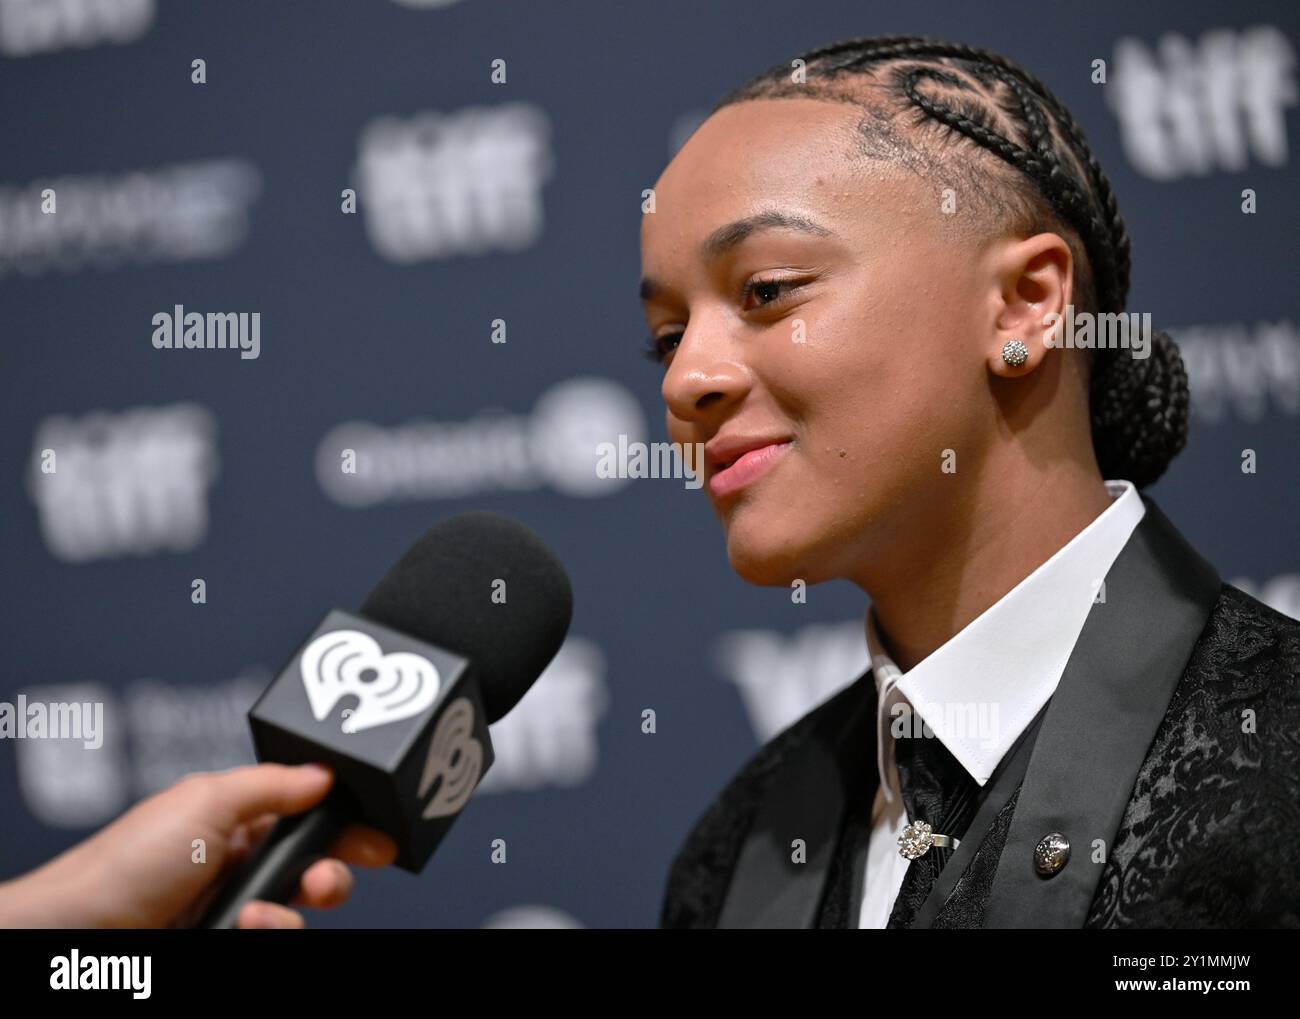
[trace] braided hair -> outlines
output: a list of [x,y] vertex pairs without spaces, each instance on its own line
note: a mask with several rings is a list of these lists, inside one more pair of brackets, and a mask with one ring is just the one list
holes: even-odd
[[[1038,78],[1001,55],[977,47],[916,36],[882,36],[851,39],[801,54],[803,81],[794,80],[791,62],[778,64],[725,95],[710,112],[749,99],[809,98],[858,104],[866,111],[858,126],[864,154],[960,181],[976,206],[1016,232],[1028,235],[1046,230],[1060,233],[1072,252],[1076,309],[1093,313],[1124,314],[1129,288],[1131,242],[1111,186],[1072,115]],[[1189,395],[1186,372],[1176,344],[1166,333],[1153,329],[1150,355],[1142,359],[1124,355],[1122,348],[1097,346],[1090,350],[1089,403],[1093,445],[1103,477],[1128,479],[1141,488],[1160,477],[1187,440]],[[942,145],[972,143],[1013,169],[966,152],[945,156]],[[918,132],[930,131],[940,151],[914,143]],[[896,126],[910,113],[913,134]]]

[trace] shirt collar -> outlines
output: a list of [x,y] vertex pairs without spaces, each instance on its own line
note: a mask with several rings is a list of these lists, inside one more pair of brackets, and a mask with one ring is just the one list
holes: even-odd
[[874,610],[869,608],[866,623],[867,644],[878,692],[878,769],[887,800],[893,799],[887,764],[892,761],[893,740],[890,736],[891,705],[903,698],[982,787],[1000,761],[1054,691],[1094,601],[1104,601],[1104,577],[1147,510],[1132,482],[1106,481],[1113,502],[1098,517],[986,611],[906,673],[901,672],[885,650],[876,627]]

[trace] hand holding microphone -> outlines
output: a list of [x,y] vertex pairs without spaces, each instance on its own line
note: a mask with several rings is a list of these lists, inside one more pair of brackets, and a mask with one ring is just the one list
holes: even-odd
[[[0,928],[190,927],[212,897],[214,876],[246,855],[250,848],[280,816],[308,810],[324,798],[333,781],[328,771],[315,766],[293,767],[266,763],[222,772],[192,774],[135,806],[102,830],[34,871],[0,885]],[[351,825],[331,847],[330,858],[318,860],[304,872],[290,905],[329,908],[343,904],[352,889],[349,866],[384,866],[394,861],[397,846],[381,832]],[[238,917],[239,927],[304,927],[302,914],[284,905],[250,900]],[[204,864],[194,862],[193,839],[203,839]]]
[[[396,865],[418,874],[494,761],[488,726],[510,711],[559,651],[572,617],[572,594],[566,573],[550,549],[527,526],[497,514],[474,511],[435,525],[409,549],[368,597],[358,615],[332,610],[249,711],[258,759],[277,762],[188,777],[134,807],[114,823],[36,871],[0,886],[0,927],[185,926],[302,926],[302,918],[285,904],[327,908],[345,901],[352,885],[347,865]],[[195,840],[203,844],[203,860],[195,860]]]

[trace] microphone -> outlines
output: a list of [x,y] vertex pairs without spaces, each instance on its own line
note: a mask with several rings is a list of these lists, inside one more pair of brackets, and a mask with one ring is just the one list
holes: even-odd
[[572,592],[566,572],[551,549],[528,526],[500,514],[474,510],[435,524],[407,550],[368,596],[357,615],[331,610],[248,712],[258,760],[292,764],[321,762],[334,769],[335,783],[326,799],[310,811],[282,819],[224,884],[196,926],[233,929],[241,906],[255,899],[287,904],[297,892],[303,871],[323,855],[346,824],[360,821],[386,833],[398,844],[397,867],[419,874],[494,760],[488,726],[509,712],[552,660],[565,638],[572,616]]

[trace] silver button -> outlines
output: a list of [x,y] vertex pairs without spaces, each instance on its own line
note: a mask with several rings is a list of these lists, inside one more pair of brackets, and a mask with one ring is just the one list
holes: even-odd
[[1070,855],[1070,844],[1064,833],[1052,832],[1043,837],[1034,849],[1034,866],[1039,875],[1050,877],[1059,872],[1066,864]]

